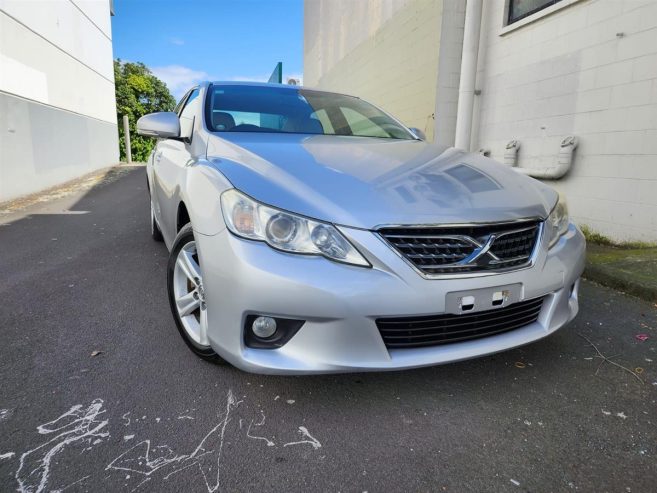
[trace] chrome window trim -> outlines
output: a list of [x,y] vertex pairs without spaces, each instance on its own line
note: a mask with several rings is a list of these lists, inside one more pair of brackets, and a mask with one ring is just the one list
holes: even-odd
[[[455,279],[484,277],[526,270],[532,268],[535,264],[539,249],[544,241],[545,227],[544,227],[546,219],[539,217],[530,217],[509,221],[491,222],[453,223],[431,224],[423,224],[379,225],[373,231],[376,237],[385,244],[399,257],[417,273],[422,277],[429,280]],[[494,270],[474,272],[428,274],[420,269],[380,233],[381,229],[407,228],[414,229],[451,228],[487,226],[511,224],[526,222],[538,221],[538,237],[527,263],[506,268],[502,268]],[[518,228],[520,229],[502,233],[499,236],[528,229],[531,228]],[[447,233],[444,237],[451,237]],[[511,261],[514,259],[509,259],[506,261]]]

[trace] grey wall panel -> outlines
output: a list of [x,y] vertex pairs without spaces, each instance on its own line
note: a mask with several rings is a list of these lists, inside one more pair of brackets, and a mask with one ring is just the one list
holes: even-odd
[[8,200],[68,181],[81,175],[118,162],[119,158],[117,125],[55,108],[0,92],[0,202]]

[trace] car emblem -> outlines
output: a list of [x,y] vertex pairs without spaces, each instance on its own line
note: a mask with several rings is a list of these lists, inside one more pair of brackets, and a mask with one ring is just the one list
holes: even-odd
[[474,265],[481,266],[485,266],[494,263],[500,263],[500,258],[493,254],[490,250],[498,236],[495,234],[491,234],[478,240],[468,236],[462,236],[463,239],[473,244],[475,247],[474,251],[466,258],[456,263],[452,264],[454,266],[470,266]]

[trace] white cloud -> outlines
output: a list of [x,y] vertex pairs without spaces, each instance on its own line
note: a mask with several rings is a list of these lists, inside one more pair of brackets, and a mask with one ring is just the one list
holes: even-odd
[[185,41],[182,39],[178,37],[171,37],[169,40],[171,44],[181,46],[185,44]]
[[177,65],[167,65],[169,66],[153,67],[150,68],[154,75],[163,81],[167,86],[176,99],[180,99],[188,89],[198,82],[209,78],[208,74],[203,71],[194,70],[188,67]]

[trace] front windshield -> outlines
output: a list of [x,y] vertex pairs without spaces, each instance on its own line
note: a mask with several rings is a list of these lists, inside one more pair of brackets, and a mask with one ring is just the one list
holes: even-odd
[[388,115],[365,101],[354,97],[317,91],[273,86],[223,85],[210,85],[206,108],[207,127],[216,132],[258,132],[314,134],[368,137],[413,140],[412,134]]

